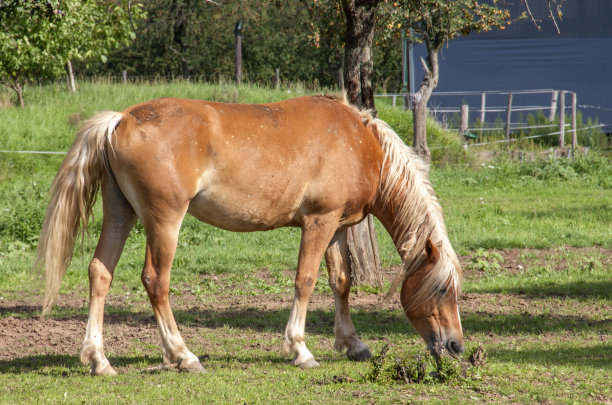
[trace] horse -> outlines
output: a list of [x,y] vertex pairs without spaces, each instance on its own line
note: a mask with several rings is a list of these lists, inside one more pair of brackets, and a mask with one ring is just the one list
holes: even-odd
[[78,235],[87,231],[97,195],[101,189],[103,216],[101,234],[89,267],[89,315],[79,360],[95,375],[117,374],[104,353],[103,336],[104,303],[125,241],[138,219],[146,232],[146,250],[141,279],[155,314],[161,338],[164,364],[176,364],[181,371],[204,372],[199,359],[188,349],[178,329],[168,298],[171,267],[183,218],[188,213],[202,221],[225,230],[244,232],[269,230],[281,227],[300,227],[301,233],[293,303],[282,341],[282,353],[293,357],[292,364],[304,369],[319,365],[305,343],[305,320],[309,298],[313,291],[321,261],[324,256],[335,303],[335,348],[356,361],[371,358],[369,347],[359,339],[349,313],[350,269],[346,229],[373,213],[390,234],[403,262],[386,297],[390,297],[401,283],[400,301],[407,317],[432,351],[435,345],[455,356],[463,351],[463,338],[457,298],[461,288],[462,270],[447,235],[442,210],[429,180],[428,167],[385,122],[337,97],[327,96],[306,96],[269,104],[233,104],[174,98],[157,99],[134,105],[121,112],[101,111],[84,123],[51,185],[50,198],[37,249],[35,267],[44,271],[45,292],[42,305],[42,317],[53,307]]

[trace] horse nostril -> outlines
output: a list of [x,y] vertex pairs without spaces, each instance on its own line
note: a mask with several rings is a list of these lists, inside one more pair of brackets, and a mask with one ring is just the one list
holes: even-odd
[[450,353],[456,355],[461,353],[465,350],[464,349],[463,345],[462,345],[457,342],[453,340],[451,340],[447,345],[448,349]]

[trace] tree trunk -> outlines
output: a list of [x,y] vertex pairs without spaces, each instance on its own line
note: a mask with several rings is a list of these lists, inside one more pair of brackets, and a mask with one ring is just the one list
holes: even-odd
[[21,108],[25,108],[25,103],[23,93],[24,88],[25,84],[21,83],[13,82],[0,82],[15,91],[17,94],[19,103]]
[[72,65],[70,60],[68,60],[65,67],[66,69],[68,86],[70,92],[76,92],[76,89],[74,75]]
[[426,72],[422,81],[419,91],[415,94],[413,102],[413,119],[414,137],[413,148],[417,154],[421,156],[428,164],[432,158],[427,144],[426,131],[427,105],[433,91],[437,87],[439,75],[439,71],[438,56],[440,47],[429,45],[426,39],[426,45],[428,54],[427,61],[424,65]]
[[351,280],[353,285],[369,285],[379,287],[383,286],[382,266],[380,261],[377,241],[374,224],[373,215],[368,215],[362,222],[349,228],[347,232],[350,257]]
[[[344,84],[349,102],[358,107],[372,110],[373,114],[376,115],[372,85],[373,62],[372,53],[372,45],[376,12],[380,0],[341,0],[346,19],[345,51],[344,68]],[[379,287],[383,286],[383,279],[373,218],[370,214],[365,220],[348,229],[348,245],[351,258],[351,278],[353,283],[357,285],[365,284]]]
[[373,66],[372,44],[373,40],[376,13],[380,0],[343,0],[342,4],[346,19],[344,83],[348,99],[352,104],[361,108],[372,109],[375,114],[374,97],[372,86]]
[[414,138],[413,147],[414,151],[428,163],[431,161],[431,155],[427,144],[426,131],[427,101],[421,97],[416,97],[413,101],[413,122]]

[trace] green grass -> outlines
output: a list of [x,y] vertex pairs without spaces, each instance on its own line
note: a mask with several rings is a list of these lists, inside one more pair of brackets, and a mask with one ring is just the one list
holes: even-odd
[[[198,355],[207,354],[205,375],[197,376],[168,372],[142,373],[145,368],[162,363],[156,327],[139,278],[144,256],[144,235],[139,224],[129,237],[117,271],[106,312],[107,355],[122,375],[112,378],[91,378],[78,362],[78,350],[47,355],[27,354],[0,361],[0,403],[154,403],[171,400],[178,403],[446,403],[513,402],[592,403],[612,401],[609,376],[612,371],[612,292],[610,250],[612,246],[612,164],[598,157],[573,161],[550,161],[521,165],[501,160],[483,166],[455,165],[432,168],[432,180],[443,205],[450,239],[458,252],[470,256],[461,308],[467,347],[484,344],[490,360],[470,379],[441,384],[379,384],[365,381],[371,365],[351,362],[332,350],[334,314],[323,269],[315,293],[330,301],[311,310],[307,322],[308,346],[323,366],[304,372],[293,368],[279,353],[280,341],[289,312],[289,304],[268,309],[260,300],[289,300],[293,292],[292,273],[297,261],[299,230],[291,229],[245,234],[225,232],[188,218],[183,225],[173,272],[171,298],[179,326],[191,350]],[[73,140],[76,120],[103,109],[119,109],[154,97],[175,96],[235,101],[254,102],[271,101],[304,93],[298,88],[275,91],[252,87],[218,86],[179,82],[144,85],[117,85],[105,83],[81,83],[79,92],[71,95],[60,86],[29,87],[29,107],[0,109],[0,150],[67,150]],[[46,205],[47,190],[63,156],[0,154],[0,323],[12,317],[35,321],[38,314],[34,303],[38,298],[37,277],[29,270]],[[387,343],[393,355],[409,357],[422,352],[424,345],[397,308],[383,310],[362,305],[352,312],[357,330],[376,354]],[[98,205],[96,221],[82,249],[77,248],[60,294],[87,297],[87,268],[102,222]],[[51,320],[86,320],[87,306],[67,305],[54,308]],[[409,139],[409,116],[382,107],[379,114]],[[384,266],[399,263],[388,235],[380,228],[378,234]],[[508,248],[521,248],[515,269],[494,253]],[[117,326],[127,324],[147,330],[146,339],[122,335]],[[77,348],[84,334],[84,328],[69,335]],[[129,350],[118,351],[112,342],[129,340]],[[439,133],[439,144],[452,143],[452,134]],[[601,247],[587,253],[572,247]],[[265,267],[265,281],[253,274]],[[338,377],[349,377],[351,382],[336,383]],[[362,287],[360,296],[373,293]]]

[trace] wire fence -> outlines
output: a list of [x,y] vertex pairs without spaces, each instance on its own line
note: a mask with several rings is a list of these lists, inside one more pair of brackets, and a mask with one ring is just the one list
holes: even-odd
[[[571,135],[571,147],[576,148],[578,134],[588,131],[600,131],[610,125],[589,120],[585,126],[581,121],[584,110],[598,111],[612,111],[612,108],[589,105],[579,105],[577,101],[578,97],[576,93],[564,90],[548,89],[532,89],[530,90],[500,91],[468,91],[434,92],[429,102],[429,113],[448,130],[457,131],[465,142],[465,147],[481,146],[557,136],[559,147],[564,147],[566,133]],[[385,99],[396,107],[410,110],[414,94],[406,93],[384,93],[374,97]],[[487,137],[494,137],[502,135],[505,139],[496,139],[482,140]],[[542,133],[547,128],[558,130]]]
[[[611,108],[589,105],[578,105],[576,93],[561,90],[547,89],[536,89],[534,90],[500,91],[480,91],[434,92],[430,101],[429,113],[448,130],[457,131],[463,139],[465,148],[480,146],[511,143],[523,140],[531,140],[555,136],[559,137],[559,146],[563,147],[565,132],[572,135],[572,149],[577,146],[577,135],[582,132],[602,129],[608,125],[604,123],[589,123],[585,125],[577,125],[577,110],[612,110]],[[379,99],[389,99],[393,106],[407,109],[411,108],[411,95],[406,93],[386,93],[374,95]],[[62,155],[67,152],[27,150],[0,150],[1,153]],[[531,120],[526,122],[523,115],[526,111],[545,117],[545,122]],[[109,80],[124,81],[126,76],[107,76]],[[505,139],[484,139],[494,137],[505,132]],[[569,94],[572,101],[571,105],[565,105],[565,97]],[[541,133],[546,128],[557,128],[557,131]],[[565,123],[565,115],[568,110],[571,123]],[[152,77],[141,77],[144,81],[156,79]],[[445,146],[434,147],[430,149],[441,149]],[[470,112],[475,118],[469,119]],[[506,101],[505,105],[501,103],[502,99]],[[505,113],[505,123],[502,118]]]

